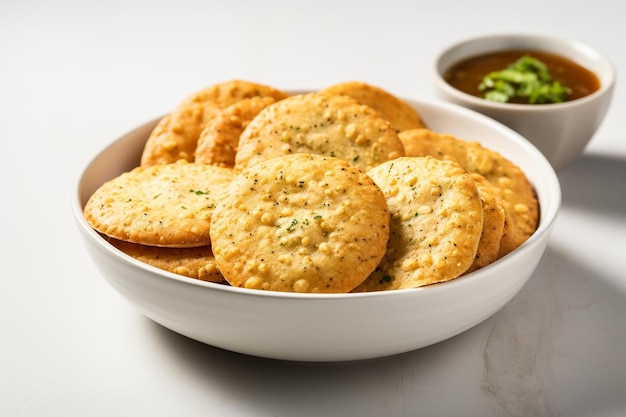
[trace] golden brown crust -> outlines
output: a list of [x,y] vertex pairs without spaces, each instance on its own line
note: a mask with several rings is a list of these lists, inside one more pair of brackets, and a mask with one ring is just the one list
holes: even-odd
[[211,214],[223,191],[233,178],[232,170],[216,166],[191,163],[180,161],[176,164],[158,165],[147,167],[138,167],[111,180],[101,186],[89,199],[84,209],[85,217],[94,229],[110,237],[120,240],[152,246],[177,247],[194,247],[211,245],[209,231]]
[[277,291],[333,293],[348,292],[363,281],[377,265],[384,253],[389,231],[389,216],[385,199],[381,191],[365,173],[340,159],[309,154],[293,154],[270,159],[254,165],[237,175],[213,213],[211,225],[211,238],[217,263],[224,276],[232,286]]
[[483,220],[481,200],[474,180],[458,164],[429,157],[404,157],[380,165],[367,172],[382,190],[386,198],[391,217],[390,226],[390,236],[385,255],[376,269],[355,291],[372,291],[411,288],[447,281],[459,277],[469,268],[475,257],[482,231]]
[[404,148],[396,133],[387,121],[372,109],[347,96],[310,93],[289,97],[265,108],[249,124],[241,135],[236,160],[235,170],[240,170],[271,158],[288,154],[305,153],[336,157],[347,161],[353,166],[366,170],[378,164],[404,155]]
[[538,203],[531,184],[519,167],[495,151],[425,128],[420,116],[410,104],[377,87],[360,82],[340,83],[317,92],[293,96],[269,86],[238,80],[212,85],[189,96],[158,123],[146,143],[139,167],[104,184],[91,197],[84,210],[86,220],[118,249],[147,264],[188,277],[243,287],[280,291],[313,292],[371,291],[415,287],[447,281],[480,268],[516,249],[535,231],[538,223]]
[[285,99],[289,94],[271,86],[249,81],[236,79],[229,81],[213,84],[190,95],[180,105],[185,106],[195,104],[203,104],[207,103],[222,109],[243,99],[255,97],[272,97],[277,100]]
[[140,261],[160,269],[180,275],[209,282],[220,283],[226,283],[222,275],[217,266],[210,246],[205,246],[194,248],[175,248],[150,246],[126,242],[111,238],[106,238],[110,243],[117,248],[128,255]]
[[244,129],[259,112],[269,105],[277,101],[272,97],[267,96],[263,97],[259,96],[241,100],[223,109],[211,120],[207,124],[200,135],[195,152],[195,162],[218,165],[233,168],[235,164],[235,158],[238,148],[239,138]]
[[511,161],[495,151],[485,148],[477,142],[470,142],[448,135],[426,129],[415,129],[402,132],[399,134],[408,155],[416,156],[429,155],[440,159],[457,161],[468,173],[476,173],[482,175],[495,189],[505,210],[506,219],[500,246],[499,257],[506,255],[519,246],[531,236],[537,228],[539,215],[539,206],[534,190],[523,171]]
[[381,116],[388,120],[391,124],[398,132],[410,129],[421,128],[427,127],[417,111],[417,110],[405,101],[379,87],[358,81],[351,81],[333,85],[320,91],[321,93],[346,95],[352,97],[361,103],[369,106],[381,114]]
[[140,166],[145,167],[162,164],[167,164],[182,160],[192,162],[194,158],[194,153],[198,137],[202,129],[205,110],[201,105],[193,105],[175,109],[173,112],[163,117],[159,122],[148,138],[141,157]]
[[286,98],[288,94],[272,87],[243,80],[234,80],[214,84],[191,95],[185,99],[167,116],[161,122],[149,137],[141,159],[141,166],[147,166],[172,163],[182,159],[193,163],[198,139],[205,125],[218,114],[220,110],[243,99],[260,96],[268,96],[277,99]]
[[472,272],[485,266],[498,259],[501,239],[502,238],[505,220],[505,211],[495,189],[484,177],[479,174],[470,174],[476,183],[482,203],[483,213],[483,228],[475,259],[466,273]]

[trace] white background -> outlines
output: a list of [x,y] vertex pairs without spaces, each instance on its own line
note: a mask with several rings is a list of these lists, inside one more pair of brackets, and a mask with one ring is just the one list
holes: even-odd
[[317,88],[357,78],[406,97],[432,98],[431,65],[437,52],[462,37],[507,31],[540,33],[575,38],[606,52],[620,75],[626,67],[626,5],[610,0],[589,3],[536,1],[508,2],[486,0],[345,2],[237,1],[58,1],[0,0],[0,250],[0,416],[9,416],[481,416],[626,416],[626,94],[619,76],[611,110],[583,156],[560,173],[564,205],[545,255],[528,284],[506,307],[480,325],[452,339],[421,350],[389,358],[346,364],[301,364],[260,359],[227,352],[183,338],[146,319],[109,287],[88,259],[72,217],[71,204],[80,171],[101,148],[132,128],[166,112],[191,92],[214,83],[240,77],[286,89]]

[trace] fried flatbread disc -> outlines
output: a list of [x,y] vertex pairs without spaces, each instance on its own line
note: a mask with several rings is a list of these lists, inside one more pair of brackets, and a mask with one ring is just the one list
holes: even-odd
[[195,153],[195,162],[218,165],[233,168],[235,164],[235,159],[241,134],[245,128],[256,115],[263,109],[276,101],[273,97],[267,96],[263,97],[260,96],[241,100],[227,107],[219,112],[213,119],[209,121],[200,135]]
[[370,106],[388,120],[391,124],[398,132],[410,129],[421,128],[427,127],[418,112],[410,104],[385,90],[378,87],[363,82],[355,81],[351,81],[334,85],[326,88],[320,91],[321,93],[346,95],[351,97],[363,104]]
[[237,175],[216,207],[211,220],[211,239],[217,264],[226,279],[232,286],[276,291],[326,293],[347,293],[362,282],[374,269],[384,254],[389,232],[389,214],[383,193],[373,180],[359,169],[340,159],[310,154],[294,154],[269,159],[254,165]]
[[539,211],[538,201],[533,188],[523,171],[511,161],[497,152],[484,147],[477,142],[470,142],[445,134],[425,129],[403,131],[399,135],[405,147],[407,155],[416,156],[429,155],[439,159],[456,161],[469,173],[476,173],[482,175],[495,188],[505,210],[506,219],[498,257],[506,255],[523,243],[534,233],[538,225]]
[[385,255],[376,269],[355,291],[373,291],[412,288],[451,280],[460,276],[469,268],[475,258],[483,227],[482,205],[475,181],[455,162],[439,160],[431,157],[403,157],[380,165],[368,171],[369,175],[382,190],[386,198],[391,217],[390,226],[390,236]]
[[298,153],[317,154],[339,158],[349,162],[353,166],[366,170],[381,163],[404,155],[404,148],[396,133],[389,123],[370,107],[362,104],[347,96],[311,93],[289,97],[263,109],[248,125],[240,137],[235,167],[238,171],[262,161],[279,156]]
[[115,178],[102,185],[89,199],[84,209],[85,217],[94,229],[103,234],[116,239],[151,246],[178,247],[194,247],[211,245],[209,233],[211,214],[226,187],[233,178],[233,170],[217,166],[191,163],[182,160],[173,164],[138,167]]
[[498,259],[500,247],[505,221],[505,211],[494,187],[483,177],[479,174],[470,174],[476,183],[482,203],[483,213],[483,228],[476,255],[474,261],[466,273],[472,272],[485,266]]
[[210,246],[206,246],[190,248],[175,248],[150,246],[126,242],[111,238],[106,238],[110,243],[117,248],[128,255],[140,261],[160,269],[180,275],[209,282],[222,283],[226,283],[217,266]]
[[278,100],[287,97],[288,94],[269,86],[242,80],[233,80],[225,82],[214,84],[191,95],[184,100],[169,114],[160,121],[148,139],[141,158],[140,166],[147,166],[172,163],[182,159],[193,162],[199,136],[207,123],[217,115],[220,110],[243,99],[260,96],[269,96]]

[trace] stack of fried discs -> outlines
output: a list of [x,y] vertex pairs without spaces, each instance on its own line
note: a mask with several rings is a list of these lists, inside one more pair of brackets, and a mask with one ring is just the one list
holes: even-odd
[[327,293],[357,292],[412,288],[448,281],[481,268],[513,251],[534,233],[538,219],[538,204],[533,188],[520,168],[498,153],[483,146],[431,130],[412,106],[383,89],[361,82],[345,82],[315,92],[291,95],[269,86],[236,80],[213,85],[188,97],[158,123],[146,143],[139,166],[102,185],[87,202],[84,213],[91,226],[124,253],[155,267],[191,278],[258,290]]

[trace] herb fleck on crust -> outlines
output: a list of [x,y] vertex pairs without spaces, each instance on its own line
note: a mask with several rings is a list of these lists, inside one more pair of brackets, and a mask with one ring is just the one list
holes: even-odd
[[229,184],[234,175],[231,169],[215,166],[191,163],[182,160],[177,163],[136,168],[105,183],[91,196],[84,209],[85,218],[95,230],[112,238],[133,243],[155,246],[184,248],[210,245],[209,229],[212,212],[225,187]]
[[351,97],[316,93],[311,93],[289,97],[265,108],[250,122],[240,137],[238,150],[235,161],[235,170],[241,170],[254,164],[277,156],[299,153],[315,154],[339,158],[364,171],[381,163],[404,155],[404,147],[390,123],[370,107],[359,103]]
[[450,280],[458,277],[468,269],[474,260],[482,231],[483,218],[481,202],[475,182],[458,164],[429,157],[405,157],[379,165],[367,172],[382,190],[386,198],[391,217],[390,226],[390,236],[385,255],[374,272],[356,291],[372,291],[418,287]]
[[426,127],[418,112],[406,102],[392,94],[378,87],[363,82],[355,81],[350,81],[327,87],[319,92],[326,94],[343,95],[352,97],[362,104],[368,105],[381,114],[385,119],[389,120],[393,128],[399,132],[410,129],[422,128]]
[[537,227],[539,218],[539,206],[533,187],[522,170],[510,160],[497,152],[484,147],[479,142],[470,142],[445,134],[425,129],[415,129],[402,132],[399,135],[404,144],[408,156],[421,156],[428,155],[439,159],[457,161],[469,174],[480,174],[493,186],[497,196],[500,200],[505,211],[505,222],[498,257],[504,256],[518,247],[534,233]]
[[226,279],[232,286],[266,290],[329,293],[348,292],[362,282],[374,269],[384,254],[389,232],[389,214],[383,193],[369,176],[340,159],[309,154],[293,154],[274,158],[254,165],[238,174],[217,206],[211,219],[211,239],[217,264]]

